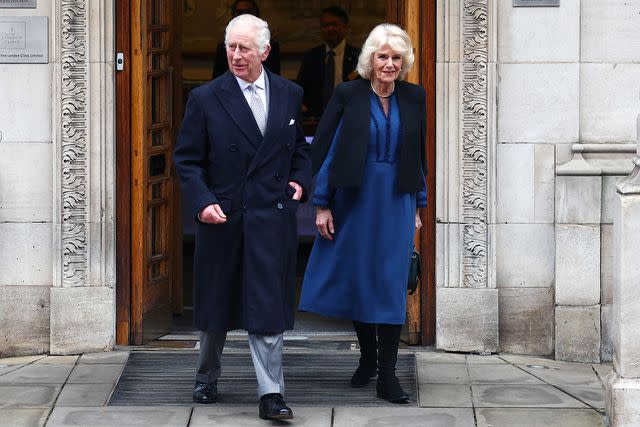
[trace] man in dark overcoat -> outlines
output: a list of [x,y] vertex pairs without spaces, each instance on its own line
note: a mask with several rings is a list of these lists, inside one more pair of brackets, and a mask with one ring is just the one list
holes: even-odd
[[322,10],[320,16],[320,33],[323,43],[305,52],[301,64],[296,81],[304,89],[303,108],[305,115],[320,117],[324,111],[332,94],[334,87],[343,82],[352,80],[358,77],[356,69],[360,49],[347,43],[346,36],[348,31],[349,17],[346,11],[338,6],[331,6]]
[[295,268],[297,244],[296,211],[299,203],[306,198],[311,179],[309,147],[304,138],[299,118],[303,90],[297,85],[268,71],[262,64],[269,54],[270,33],[266,22],[252,15],[245,14],[232,19],[226,29],[225,42],[230,70],[218,78],[192,91],[187,106],[174,155],[174,163],[179,176],[184,198],[197,222],[194,268],[194,319],[200,334],[200,353],[193,398],[198,403],[211,403],[217,399],[217,380],[220,375],[220,359],[228,330],[246,329],[258,382],[259,416],[266,419],[290,419],[294,414],[284,401],[284,383],[282,369],[283,331],[293,328]]

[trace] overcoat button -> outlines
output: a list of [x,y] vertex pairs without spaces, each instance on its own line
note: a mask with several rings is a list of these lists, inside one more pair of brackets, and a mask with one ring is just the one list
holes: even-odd
[[287,150],[291,150],[292,149],[292,145],[291,143],[287,143],[286,146]]
[[276,180],[276,181],[280,181],[281,180],[281,176],[279,172],[276,172],[275,171],[274,176]]
[[237,151],[237,149],[238,149],[236,144],[232,144],[229,146],[229,150],[233,152]]
[[282,203],[278,203],[277,206],[278,209],[281,210],[283,209],[283,205]]

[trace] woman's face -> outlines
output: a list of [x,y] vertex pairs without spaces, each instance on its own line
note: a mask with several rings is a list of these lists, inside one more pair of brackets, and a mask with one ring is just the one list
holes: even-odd
[[374,53],[372,60],[372,81],[377,81],[381,83],[390,83],[397,79],[401,71],[403,59],[401,55],[393,50],[388,45],[384,45],[381,49]]

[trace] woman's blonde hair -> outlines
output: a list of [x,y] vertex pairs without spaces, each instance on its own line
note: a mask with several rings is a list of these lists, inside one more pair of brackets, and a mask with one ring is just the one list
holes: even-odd
[[357,71],[364,79],[370,79],[372,72],[372,58],[374,54],[386,45],[402,56],[402,65],[398,80],[403,80],[410,70],[413,65],[415,59],[411,41],[408,35],[403,29],[396,25],[387,23],[383,23],[376,26],[369,34],[363,46],[358,59]]

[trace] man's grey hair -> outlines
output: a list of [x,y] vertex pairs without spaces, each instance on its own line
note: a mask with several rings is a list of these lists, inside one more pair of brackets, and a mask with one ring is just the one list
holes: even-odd
[[258,48],[260,54],[262,55],[266,50],[270,43],[270,31],[267,22],[253,15],[247,14],[242,14],[232,19],[228,24],[225,30],[225,46],[228,46],[228,34],[234,26],[238,24],[242,25],[253,26],[256,32],[254,41]]
[[372,69],[372,59],[374,54],[386,45],[402,56],[402,65],[398,79],[403,80],[406,76],[413,65],[415,59],[411,41],[408,35],[403,29],[398,26],[393,24],[383,23],[375,27],[368,36],[363,46],[358,59],[357,71],[364,79],[371,79]]

